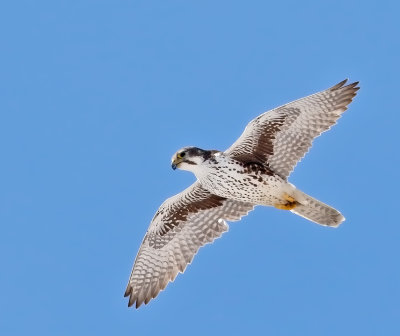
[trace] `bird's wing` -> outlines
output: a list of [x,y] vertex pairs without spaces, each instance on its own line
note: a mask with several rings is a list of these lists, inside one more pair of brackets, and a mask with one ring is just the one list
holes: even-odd
[[300,99],[266,112],[256,118],[249,123],[240,137],[225,153],[234,158],[244,161],[254,161],[268,166],[277,174],[283,178],[287,178],[297,163],[308,151],[312,144],[313,139],[333,126],[355,96],[358,89],[358,82],[346,85],[347,80],[345,80],[328,89]]
[[174,280],[178,272],[183,272],[201,246],[212,242],[228,229],[226,221],[236,221],[253,209],[254,205],[248,203],[236,201],[220,197],[210,193],[201,186],[199,182],[195,182],[192,186],[165,201],[157,211],[150,225],[137,255],[126,290],[125,296],[129,296],[129,306],[135,304],[138,308],[143,302],[147,304],[151,299],[156,297],[160,291],[164,289],[169,282]]

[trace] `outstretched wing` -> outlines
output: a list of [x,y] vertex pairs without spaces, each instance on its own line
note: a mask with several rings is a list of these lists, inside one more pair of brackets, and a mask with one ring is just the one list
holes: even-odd
[[244,161],[254,161],[268,166],[277,174],[283,178],[287,178],[297,163],[308,151],[312,144],[313,139],[333,126],[355,96],[358,89],[358,82],[344,86],[348,80],[344,80],[331,88],[300,99],[264,113],[250,122],[240,137],[225,153],[236,159]]
[[151,299],[156,297],[160,291],[164,289],[169,282],[174,280],[178,272],[183,272],[201,246],[211,242],[229,229],[225,220],[232,221],[238,220],[252,210],[254,205],[248,203],[236,201],[213,195],[196,182],[184,191],[166,200],[161,206],[155,215],[144,238],[135,261],[126,291],[124,296],[129,296],[129,307],[136,303],[136,309],[145,301],[146,305]]

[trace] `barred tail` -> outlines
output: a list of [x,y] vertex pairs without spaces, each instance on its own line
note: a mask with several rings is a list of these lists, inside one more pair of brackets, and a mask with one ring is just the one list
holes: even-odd
[[296,193],[301,193],[301,197],[296,199],[301,199],[301,202],[293,209],[290,211],[318,224],[327,226],[336,227],[340,225],[345,219],[341,213],[335,209],[325,204],[298,190],[296,190]]

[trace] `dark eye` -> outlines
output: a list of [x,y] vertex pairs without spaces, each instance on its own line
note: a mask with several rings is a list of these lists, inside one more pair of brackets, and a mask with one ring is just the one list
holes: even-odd
[[179,157],[183,158],[186,154],[185,152],[181,152],[179,155]]

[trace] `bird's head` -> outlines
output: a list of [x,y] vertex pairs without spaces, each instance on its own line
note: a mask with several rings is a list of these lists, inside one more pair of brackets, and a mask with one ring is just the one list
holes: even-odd
[[173,156],[171,166],[174,170],[177,168],[184,170],[193,171],[200,165],[205,161],[210,158],[212,154],[217,151],[203,150],[199,148],[195,147],[184,147],[176,152]]

